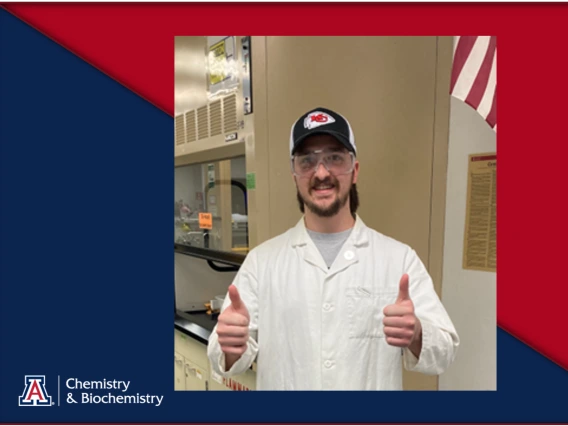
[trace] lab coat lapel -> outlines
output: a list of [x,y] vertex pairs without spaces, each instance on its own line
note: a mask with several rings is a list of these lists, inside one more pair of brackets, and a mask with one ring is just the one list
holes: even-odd
[[329,277],[330,277],[348,268],[359,261],[359,257],[357,249],[351,242],[346,241],[333,263],[329,272]]
[[327,274],[329,270],[320,252],[315,245],[315,243],[310,239],[306,245],[302,248],[304,260],[309,263],[319,268]]
[[330,277],[342,271],[359,262],[361,255],[361,247],[368,245],[368,236],[366,227],[360,218],[356,215],[356,221],[353,230],[351,234],[339,252],[330,269],[329,274]]
[[328,269],[322,256],[309,235],[306,230],[303,216],[292,231],[292,236],[291,240],[292,246],[298,250],[301,257],[307,262],[319,268],[326,273],[328,273]]
[[360,248],[368,244],[367,227],[357,215],[353,232],[345,243],[332,265],[330,269],[328,269],[324,259],[307,232],[305,226],[303,216],[293,229],[291,241],[293,246],[300,250],[300,254],[305,261],[319,268],[327,274],[331,276],[344,270],[359,261],[360,253]]

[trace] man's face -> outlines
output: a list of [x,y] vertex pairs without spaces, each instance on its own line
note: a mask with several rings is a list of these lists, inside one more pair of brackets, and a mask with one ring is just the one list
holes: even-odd
[[[328,171],[323,163],[318,164],[316,171],[305,176],[295,176],[295,180],[299,196],[310,211],[321,217],[331,217],[337,214],[342,207],[346,204],[349,198],[349,194],[352,184],[356,183],[358,173],[359,163],[355,161],[353,171],[349,173],[335,176]],[[296,154],[304,154],[318,150],[325,150],[347,152],[343,145],[330,135],[321,134],[312,136],[306,139]]]

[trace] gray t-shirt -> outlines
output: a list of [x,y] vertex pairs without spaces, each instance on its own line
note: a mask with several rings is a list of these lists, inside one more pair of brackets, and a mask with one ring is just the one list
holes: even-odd
[[322,256],[328,268],[330,268],[346,240],[352,232],[353,228],[348,229],[348,230],[337,233],[319,233],[306,229]]

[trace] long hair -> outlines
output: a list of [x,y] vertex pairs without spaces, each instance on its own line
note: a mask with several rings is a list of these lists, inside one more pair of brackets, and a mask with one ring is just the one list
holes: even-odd
[[[352,184],[351,188],[349,192],[349,200],[350,212],[354,219],[356,216],[356,212],[359,206],[359,197],[357,189],[356,184]],[[300,211],[305,214],[305,207],[304,202],[300,195],[299,191],[297,189],[297,198],[299,205]]]

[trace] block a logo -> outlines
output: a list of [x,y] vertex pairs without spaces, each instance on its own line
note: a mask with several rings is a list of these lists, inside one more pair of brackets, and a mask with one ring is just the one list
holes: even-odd
[[19,406],[52,406],[52,398],[48,394],[45,387],[45,375],[25,375],[25,388],[22,395],[19,398]]

